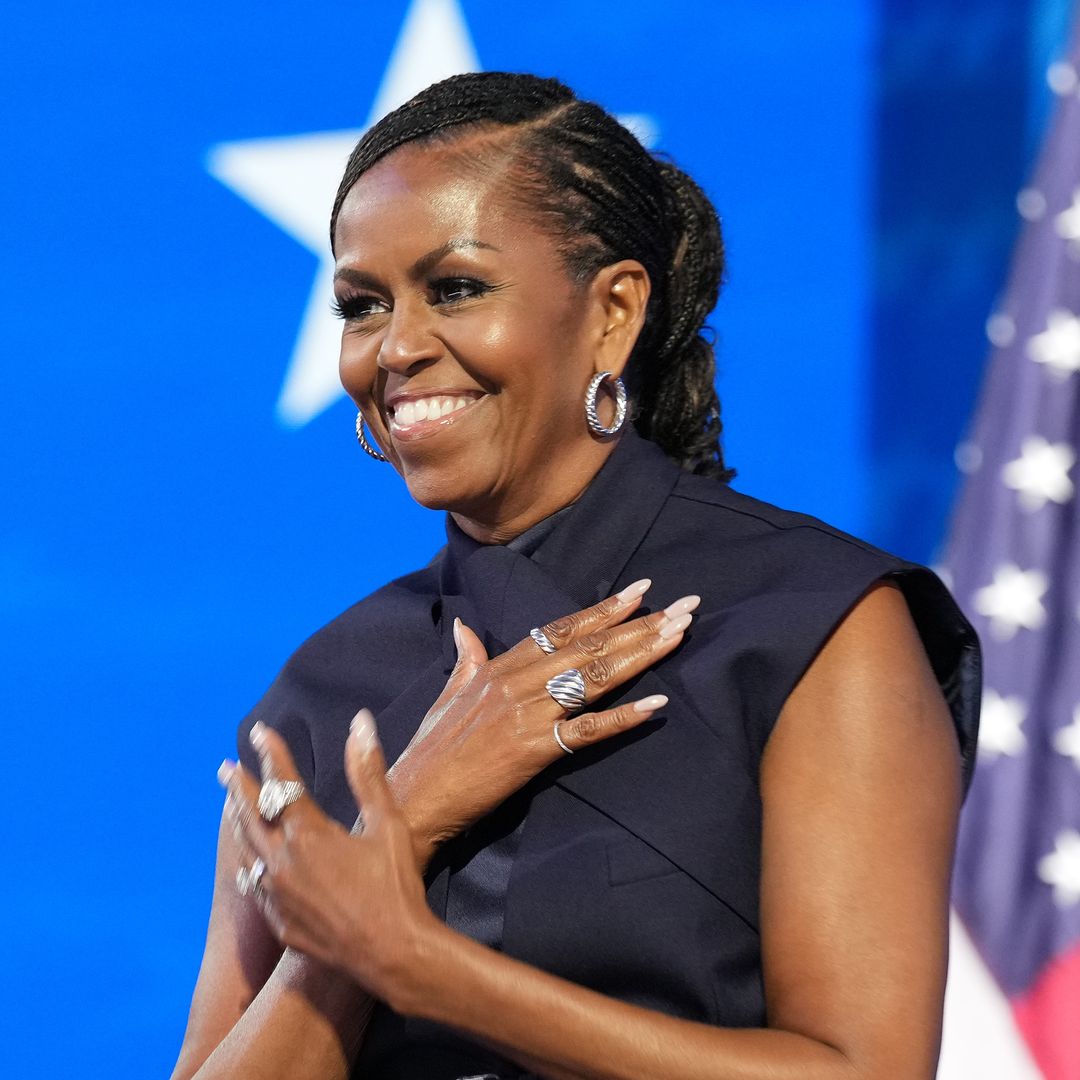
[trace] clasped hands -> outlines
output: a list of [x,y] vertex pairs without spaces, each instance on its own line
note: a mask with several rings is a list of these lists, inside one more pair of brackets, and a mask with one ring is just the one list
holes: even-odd
[[[552,733],[556,723],[562,740],[571,752],[638,725],[668,703],[662,695],[570,718],[544,687],[549,678],[573,667],[581,671],[589,704],[670,654],[680,643],[700,598],[689,595],[657,613],[631,619],[651,583],[645,579],[592,607],[552,622],[542,629],[556,650],[548,655],[530,636],[492,660],[477,636],[458,620],[454,625],[457,661],[444,689],[397,762],[388,772],[371,713],[363,708],[353,720],[345,750],[345,772],[360,813],[351,832],[324,814],[309,796],[302,796],[270,823],[258,813],[259,783],[242,766],[225,761],[218,776],[228,792],[227,807],[241,850],[240,878],[258,865],[257,887],[249,894],[279,941],[349,975],[368,992],[393,1004],[401,999],[410,972],[421,962],[426,932],[440,925],[427,906],[422,873],[437,847],[488,813],[564,753]],[[256,723],[250,737],[260,759],[262,781],[300,779],[284,740],[273,730]]]

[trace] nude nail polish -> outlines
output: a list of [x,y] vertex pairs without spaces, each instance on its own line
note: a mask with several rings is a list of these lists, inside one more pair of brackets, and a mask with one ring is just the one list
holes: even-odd
[[616,599],[622,603],[626,603],[641,596],[650,588],[652,583],[651,579],[645,578],[632,583],[616,594]]
[[664,613],[669,619],[673,619],[681,615],[694,611],[699,605],[702,597],[692,594],[677,600],[664,609]]
[[237,766],[228,759],[224,759],[218,769],[217,774],[218,780],[222,787],[227,787],[230,780]]
[[659,638],[668,639],[686,630],[692,620],[692,614],[686,613],[677,616],[664,624],[658,631]]
[[634,703],[633,707],[635,712],[642,713],[651,713],[663,707],[667,704],[669,699],[666,695],[652,695]]
[[366,707],[357,712],[352,721],[350,727],[351,736],[355,739],[364,753],[370,752],[377,744],[377,734],[373,715]]

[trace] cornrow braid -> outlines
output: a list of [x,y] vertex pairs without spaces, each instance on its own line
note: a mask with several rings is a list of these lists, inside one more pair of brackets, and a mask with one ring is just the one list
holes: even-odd
[[488,152],[506,158],[513,198],[550,233],[573,279],[584,283],[600,268],[625,258],[642,263],[653,285],[644,325],[624,373],[636,429],[689,471],[729,481],[735,473],[725,466],[720,441],[722,431],[712,342],[704,335],[704,322],[717,302],[725,265],[720,225],[715,209],[701,188],[674,164],[651,155],[632,133],[598,105],[578,99],[561,81],[522,74],[487,72],[454,76],[428,87],[366,131],[350,156],[333,207],[330,224],[331,246],[342,203],[357,180],[379,160],[405,144],[440,142],[455,148],[460,139],[475,135],[480,143],[462,150],[471,164]]

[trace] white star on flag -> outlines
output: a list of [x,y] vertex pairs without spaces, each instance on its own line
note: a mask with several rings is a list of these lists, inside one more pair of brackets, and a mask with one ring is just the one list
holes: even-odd
[[1025,510],[1036,511],[1042,508],[1048,500],[1061,504],[1065,503],[1074,495],[1074,484],[1067,474],[1077,459],[1075,452],[1067,443],[1051,443],[1040,435],[1025,438],[1021,445],[1021,456],[1005,465],[1001,471],[1004,484],[1018,491],[1020,504]]
[[1074,710],[1071,724],[1058,730],[1055,734],[1053,741],[1054,748],[1060,753],[1071,758],[1076,766],[1080,770],[1080,704]]
[[1080,369],[1080,319],[1067,310],[1058,308],[1050,312],[1047,321],[1047,329],[1029,339],[1027,349],[1028,357],[1038,363],[1045,364],[1056,377],[1063,378]]
[[985,689],[982,700],[978,741],[979,755],[992,759],[1002,755],[1017,757],[1026,747],[1026,739],[1021,727],[1028,709],[1019,697],[1003,697],[991,689]]
[[[278,419],[288,427],[299,427],[312,420],[344,393],[338,379],[340,325],[331,313],[333,262],[328,243],[329,212],[348,156],[365,129],[355,129],[223,143],[211,149],[206,166],[212,175],[245,199],[316,256],[319,263],[277,405]],[[452,75],[481,70],[477,55],[457,0],[414,0],[409,9],[368,118],[368,126],[428,86]],[[619,116],[646,146],[654,145],[658,135],[655,119],[645,113]]]
[[1073,242],[1080,242],[1080,186],[1073,191],[1073,201],[1069,208],[1057,215],[1055,219],[1055,229],[1063,239]]
[[976,611],[990,620],[991,629],[997,639],[1003,641],[1011,639],[1019,628],[1038,629],[1045,623],[1046,612],[1041,600],[1049,584],[1046,574],[1036,569],[1024,571],[1014,564],[1005,562],[994,571],[994,582],[975,591],[973,602]]
[[1073,829],[1067,829],[1059,832],[1055,838],[1055,851],[1039,859],[1037,872],[1041,880],[1053,887],[1055,902],[1062,907],[1070,906],[1080,901],[1080,833]]

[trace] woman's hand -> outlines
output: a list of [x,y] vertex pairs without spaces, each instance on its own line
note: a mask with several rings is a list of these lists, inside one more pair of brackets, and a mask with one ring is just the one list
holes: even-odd
[[[386,997],[422,928],[434,921],[415,862],[409,830],[385,778],[385,763],[371,714],[365,708],[354,718],[345,751],[345,771],[361,815],[351,833],[325,815],[306,794],[285,809],[272,825],[263,819],[258,810],[260,784],[240,766],[224,763],[218,775],[228,792],[228,809],[245,850],[247,885],[279,942],[348,974],[372,995]],[[300,779],[286,744],[277,733],[259,723],[252,729],[252,743],[260,755],[263,781]]]
[[584,678],[586,702],[592,702],[637,675],[673,651],[680,642],[700,598],[687,596],[662,611],[627,622],[651,583],[646,578],[592,607],[547,624],[542,630],[556,650],[548,655],[531,636],[490,661],[478,636],[458,620],[453,628],[459,657],[447,685],[387,777],[409,825],[419,866],[425,866],[437,846],[484,816],[564,753],[554,731],[571,752],[640,724],[668,701],[660,694],[612,709],[570,717],[545,688],[549,678],[576,667]]

